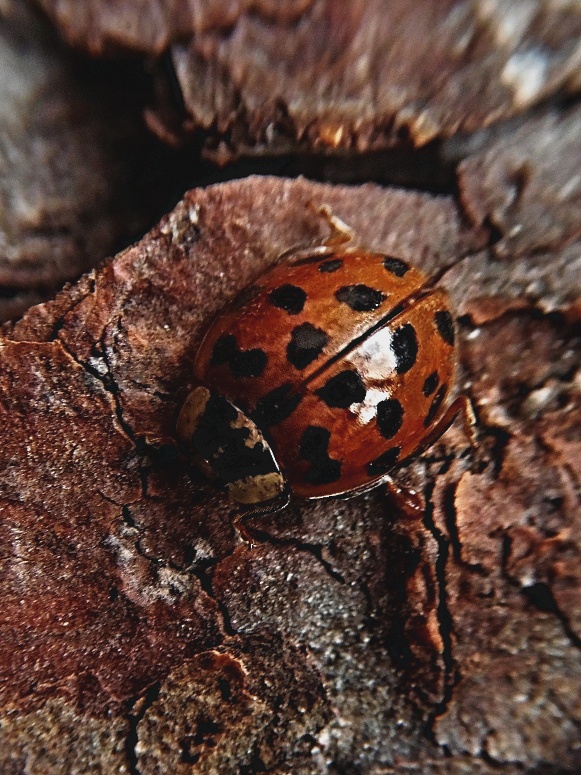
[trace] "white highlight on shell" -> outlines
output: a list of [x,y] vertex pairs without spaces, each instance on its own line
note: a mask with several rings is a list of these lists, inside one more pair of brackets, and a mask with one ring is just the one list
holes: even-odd
[[368,389],[364,401],[361,405],[358,405],[357,414],[360,420],[363,424],[367,424],[374,418],[377,413],[377,405],[382,401],[389,397],[389,393],[385,389],[381,390],[373,389]]
[[384,384],[386,377],[394,373],[396,366],[396,358],[391,346],[393,337],[393,331],[386,327],[375,332],[356,349],[347,356],[349,360],[361,373],[365,373],[367,384],[373,384],[376,380],[380,384]]

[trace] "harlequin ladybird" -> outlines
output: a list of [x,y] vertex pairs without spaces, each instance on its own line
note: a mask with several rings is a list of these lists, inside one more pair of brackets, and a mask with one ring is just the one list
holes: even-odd
[[402,259],[354,246],[350,230],[326,209],[322,209],[334,232],[321,246],[291,251],[228,306],[207,331],[194,362],[194,376],[199,385],[188,396],[178,417],[178,434],[206,471],[226,487],[233,498],[253,512],[282,508],[291,494],[308,499],[353,495],[380,485],[398,463],[437,440],[461,410],[470,411],[463,396],[446,408],[446,400],[453,384],[455,368],[455,327],[445,290],[435,287],[425,275]]

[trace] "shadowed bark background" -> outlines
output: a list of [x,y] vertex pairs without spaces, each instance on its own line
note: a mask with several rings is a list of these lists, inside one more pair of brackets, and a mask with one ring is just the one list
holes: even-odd
[[[59,46],[43,18],[24,5],[0,0],[0,62],[7,99],[0,108],[0,269],[5,323],[0,340],[0,771],[8,773],[322,773],[401,774],[577,773],[581,768],[580,280],[581,116],[578,101],[581,15],[574,3],[340,3],[312,0],[194,3],[40,1],[44,11],[76,53]],[[424,512],[413,519],[381,489],[352,500],[293,505],[283,513],[253,521],[263,541],[253,551],[240,543],[231,525],[232,505],[191,470],[175,443],[175,416],[190,383],[192,358],[206,326],[223,305],[289,247],[319,242],[329,230],[310,205],[326,204],[355,230],[357,241],[442,275],[458,322],[460,361],[456,390],[472,397],[478,417],[479,450],[472,455],[459,423],[397,475],[421,494]],[[136,244],[96,266],[109,251],[141,231],[173,201],[176,206]],[[165,150],[140,127],[140,112],[163,140],[182,149]],[[44,303],[25,309],[92,266],[97,267]],[[203,187],[199,184],[254,172],[272,173]],[[220,171],[207,160],[237,157],[239,162]],[[272,175],[302,172],[327,183]],[[88,63],[82,49],[110,59]]]

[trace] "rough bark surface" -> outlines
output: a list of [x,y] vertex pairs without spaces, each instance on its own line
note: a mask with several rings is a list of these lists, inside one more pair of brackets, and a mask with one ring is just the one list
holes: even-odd
[[460,164],[458,177],[462,203],[475,224],[489,223],[498,233],[493,252],[500,258],[512,257],[552,250],[558,251],[581,237],[581,177],[578,173],[581,154],[581,108],[577,107],[563,113],[554,111],[540,118],[529,120],[513,132],[505,132],[497,139],[490,142],[479,152],[470,156]]
[[[581,767],[581,636],[579,466],[579,282],[567,269],[579,246],[566,238],[546,254],[563,268],[549,276],[534,233],[515,260],[495,256],[496,231],[470,224],[453,199],[372,186],[351,188],[269,178],[251,178],[192,192],[142,240],[4,330],[0,345],[0,409],[4,431],[0,453],[1,568],[0,603],[0,764],[13,773],[320,773],[576,773]],[[329,229],[310,204],[327,204],[354,229],[359,242],[410,261],[432,274],[441,272],[459,321],[460,361],[457,389],[471,396],[478,414],[479,448],[471,454],[459,423],[397,477],[423,498],[424,513],[413,517],[381,490],[350,500],[293,505],[282,514],[254,520],[262,541],[253,551],[240,543],[231,525],[232,505],[191,470],[175,442],[175,414],[190,384],[192,359],[205,327],[216,311],[290,246],[316,243]],[[464,190],[478,190],[465,168]]]
[[503,0],[483,4],[474,0],[422,0],[418,2],[371,0],[289,0],[280,4],[264,0],[220,0],[208,3],[174,3],[91,0],[88,4],[69,0],[39,0],[68,40],[95,53],[128,50],[157,54],[170,49],[183,105],[167,102],[168,89],[161,89],[158,111],[149,114],[150,124],[166,141],[206,131],[205,153],[223,162],[238,154],[284,152],[297,149],[364,151],[412,142],[415,147],[459,131],[471,131],[516,114],[557,94],[574,93],[579,89],[581,15],[578,4]]
[[309,8],[314,0],[210,0],[194,0],[185,3],[180,0],[116,0],[109,2],[102,0],[88,0],[80,4],[74,0],[37,0],[41,6],[59,26],[67,40],[73,45],[89,49],[95,55],[120,51],[128,49],[150,54],[160,54],[172,44],[195,33],[216,27],[227,28],[235,23],[245,13],[255,13],[267,19],[283,23],[296,21],[302,12]]
[[82,73],[78,63],[59,48],[52,35],[24,2],[4,2],[0,2],[0,247],[0,321],[16,317],[33,304],[53,296],[67,280],[75,279],[144,227],[153,207],[137,191],[137,179],[145,159],[146,139],[140,127],[139,110],[132,97],[121,93],[110,82]]

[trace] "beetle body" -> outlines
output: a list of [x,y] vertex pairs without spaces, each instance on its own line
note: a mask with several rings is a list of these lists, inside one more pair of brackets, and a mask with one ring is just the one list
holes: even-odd
[[289,491],[308,499],[356,493],[379,485],[400,462],[433,441],[453,420],[445,406],[455,373],[454,325],[446,292],[432,286],[424,274],[397,258],[336,243],[335,238],[324,245],[291,253],[242,292],[213,323],[203,340],[194,362],[195,377],[201,386],[189,395],[178,420],[179,435],[240,503],[254,505],[278,501]]

